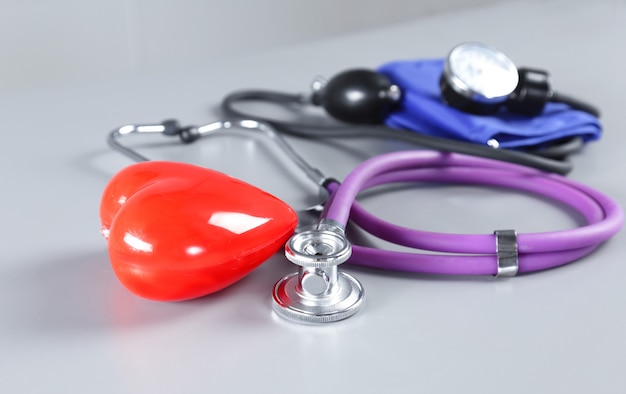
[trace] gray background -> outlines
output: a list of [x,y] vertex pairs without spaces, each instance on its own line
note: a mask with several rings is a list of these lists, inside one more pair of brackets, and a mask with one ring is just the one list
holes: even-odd
[[470,8],[474,5],[495,2],[487,0],[390,0],[386,1],[366,0],[317,0],[313,1],[269,0],[119,0],[99,1],[59,0],[52,2],[41,0],[3,0],[0,5],[0,47],[3,51],[3,60],[0,64],[0,90],[12,91],[48,83],[145,72],[153,70],[181,69],[192,64],[206,64],[226,56],[234,56],[246,52],[261,52],[270,48],[412,20],[419,17],[449,10]]
[[[272,314],[269,300],[270,288],[279,277],[296,269],[278,254],[233,287],[201,299],[177,304],[144,301],[128,293],[115,279],[109,264],[105,241],[99,236],[99,197],[109,178],[131,161],[107,149],[104,136],[113,128],[126,123],[159,121],[173,116],[188,124],[209,122],[219,117],[216,107],[223,95],[233,90],[251,87],[304,91],[315,74],[330,75],[350,67],[374,67],[392,59],[440,57],[461,41],[482,41],[504,50],[519,64],[550,69],[556,89],[588,99],[603,110],[604,137],[571,159],[576,166],[570,177],[597,188],[625,205],[623,116],[626,4],[622,1],[577,2],[554,0],[496,3],[434,14],[391,26],[215,58],[168,67],[60,76],[5,90],[0,96],[3,130],[0,259],[0,381],[2,392],[39,393],[361,392],[496,393],[622,393],[626,391],[625,364],[625,251],[623,231],[589,257],[561,268],[507,280],[398,274],[345,266],[366,286],[368,297],[364,310],[342,323],[315,327],[286,323]],[[388,219],[414,227],[452,233],[489,233],[498,228],[514,228],[521,232],[560,230],[578,225],[570,212],[546,201],[510,192],[470,187],[448,186],[426,189],[406,188],[362,199],[370,210]],[[234,175],[272,192],[297,208],[309,202],[311,188],[285,167],[287,160],[263,140],[242,133],[240,137],[223,136],[191,146],[134,143],[153,158],[196,162]],[[331,145],[291,140],[303,155],[325,172],[341,179],[360,161],[375,154],[410,147],[389,141],[337,142]]]

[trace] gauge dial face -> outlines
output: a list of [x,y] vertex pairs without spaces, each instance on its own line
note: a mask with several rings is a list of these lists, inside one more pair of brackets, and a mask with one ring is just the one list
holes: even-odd
[[457,92],[471,99],[481,98],[488,99],[504,98],[514,91],[518,83],[519,78],[517,68],[509,58],[501,52],[493,48],[477,43],[465,43],[454,48],[448,56],[447,63],[449,81]]

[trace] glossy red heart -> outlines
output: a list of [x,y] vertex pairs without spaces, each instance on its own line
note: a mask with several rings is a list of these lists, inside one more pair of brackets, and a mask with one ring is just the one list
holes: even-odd
[[244,277],[282,247],[297,225],[297,215],[289,206],[274,196],[240,180],[212,170],[184,163],[150,161],[132,165],[117,173],[107,185],[103,194],[100,209],[102,232],[107,239],[110,258],[115,273],[124,286],[137,295],[151,300],[176,301],[197,298],[223,289]]

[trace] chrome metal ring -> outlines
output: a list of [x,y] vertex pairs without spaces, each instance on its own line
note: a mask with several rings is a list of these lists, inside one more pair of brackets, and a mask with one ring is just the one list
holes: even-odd
[[285,247],[285,255],[289,261],[299,266],[315,268],[325,268],[339,265],[346,261],[350,257],[352,249],[350,243],[344,235],[333,231],[325,230],[313,229],[296,234],[290,238]]
[[494,233],[496,237],[496,246],[497,264],[498,264],[496,277],[512,277],[517,275],[519,267],[518,245],[517,240],[517,234],[515,230],[496,230]]
[[337,283],[333,291],[320,295],[310,294],[301,287],[298,273],[293,273],[284,277],[275,284],[272,293],[272,305],[275,312],[282,317],[302,323],[328,323],[346,319],[359,311],[365,298],[365,292],[360,282],[350,275],[344,272],[338,272]]

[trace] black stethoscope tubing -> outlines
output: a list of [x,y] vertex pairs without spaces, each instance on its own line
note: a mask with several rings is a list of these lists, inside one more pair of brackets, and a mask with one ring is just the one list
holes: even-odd
[[569,154],[580,149],[583,145],[582,138],[577,137],[557,143],[550,147],[531,151],[518,151],[506,149],[498,149],[473,143],[426,135],[410,131],[390,128],[383,125],[325,125],[283,121],[245,112],[235,107],[239,102],[253,101],[270,103],[296,109],[300,106],[310,104],[310,99],[307,95],[264,90],[243,90],[230,93],[222,100],[221,109],[226,118],[241,119],[252,119],[270,124],[275,128],[285,134],[307,139],[330,138],[357,138],[368,137],[392,139],[419,145],[424,147],[441,151],[453,152],[518,164],[549,172],[565,175],[573,169],[571,163],[561,160]]

